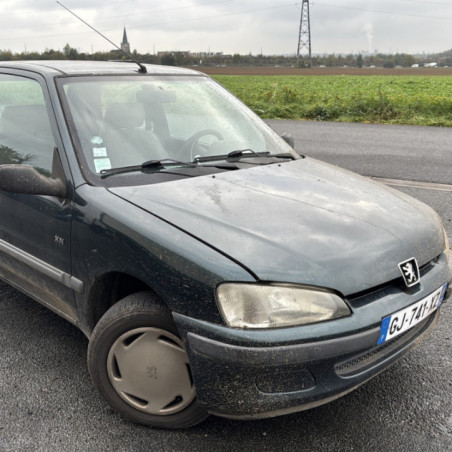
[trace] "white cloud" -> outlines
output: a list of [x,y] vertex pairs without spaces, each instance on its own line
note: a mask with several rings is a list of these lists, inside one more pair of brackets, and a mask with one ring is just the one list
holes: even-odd
[[[155,49],[162,50],[223,51],[227,53],[272,53],[296,53],[300,12],[300,0],[288,0],[177,0],[170,3],[153,0],[62,0],[63,4],[119,44],[122,38],[122,30],[125,25],[132,48],[144,53]],[[369,0],[365,2],[358,0],[312,0],[311,8],[312,51],[320,53],[345,53],[377,49],[383,52],[443,51],[452,47],[452,3],[445,0]],[[42,51],[46,48],[62,49],[66,43],[83,51],[110,50],[112,46],[73,17],[53,0],[12,0],[0,3],[0,49],[9,49],[13,51],[32,50]]]

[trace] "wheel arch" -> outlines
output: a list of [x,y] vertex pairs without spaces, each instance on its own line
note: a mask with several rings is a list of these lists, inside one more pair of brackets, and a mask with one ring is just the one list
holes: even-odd
[[102,275],[96,279],[89,292],[86,304],[85,320],[87,324],[89,335],[91,334],[94,328],[106,311],[120,300],[134,293],[146,291],[154,293],[161,299],[163,298],[151,287],[145,282],[138,278],[126,273],[116,272],[111,272]]

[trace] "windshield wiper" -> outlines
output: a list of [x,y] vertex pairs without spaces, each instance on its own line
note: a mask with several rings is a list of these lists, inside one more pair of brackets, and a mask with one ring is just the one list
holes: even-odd
[[294,155],[290,153],[280,153],[278,154],[272,154],[268,156],[274,158],[279,158],[294,159]]
[[232,151],[227,154],[202,157],[195,157],[194,161],[199,163],[216,161],[220,160],[233,161],[245,157],[265,157],[270,156],[270,152],[267,151],[263,152],[256,152],[250,149],[244,149],[242,150],[236,150]]
[[244,149],[242,150],[235,150],[227,154],[202,157],[195,157],[194,162],[200,163],[217,161],[220,160],[224,160],[228,162],[236,162],[243,158],[277,158],[294,159],[294,156],[290,153],[271,154],[271,152],[267,151],[261,152],[257,152],[250,149]]
[[190,167],[195,167],[197,166],[195,162],[186,162],[170,159],[161,159],[159,160],[150,160],[143,163],[142,162],[141,168],[143,169],[154,168],[160,169],[158,168],[163,168],[171,166]]
[[101,170],[100,174],[101,178],[106,178],[112,175],[114,175],[132,172],[141,171],[149,169],[155,169],[159,170],[167,167],[174,166],[187,168],[188,167],[194,168],[198,165],[193,162],[185,162],[169,159],[162,159],[158,160],[151,160],[143,162],[141,165],[134,165],[115,168]]

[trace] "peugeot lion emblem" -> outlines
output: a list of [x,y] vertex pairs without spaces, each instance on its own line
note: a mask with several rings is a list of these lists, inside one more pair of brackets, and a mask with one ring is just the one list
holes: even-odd
[[420,278],[419,269],[417,262],[415,258],[412,258],[398,264],[399,268],[401,272],[405,283],[407,287],[411,287],[415,285],[419,282]]

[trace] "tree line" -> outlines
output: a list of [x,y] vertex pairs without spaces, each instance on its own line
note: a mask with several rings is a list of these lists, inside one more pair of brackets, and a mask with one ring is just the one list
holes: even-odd
[[[221,53],[200,55],[187,52],[162,52],[158,54],[138,53],[135,49],[130,55],[135,59],[143,63],[168,65],[173,66],[208,65],[245,66],[249,65],[256,66],[297,66],[297,59],[295,55],[254,55],[250,54],[244,55],[238,54],[228,55]],[[301,56],[298,63],[299,67],[313,66],[338,67],[346,66],[353,67],[359,67],[370,66],[391,68],[400,66],[409,67],[415,64],[423,65],[434,62],[441,66],[452,66],[452,49],[438,54],[424,55],[413,55],[404,53],[388,54],[379,53],[370,55],[356,54],[337,54],[313,55],[310,63],[306,56]],[[42,52],[26,52],[14,53],[9,50],[0,50],[0,61],[19,60],[93,60],[99,61],[120,60],[127,59],[121,51],[117,50],[89,53],[81,52],[67,44],[62,50],[47,49]]]

